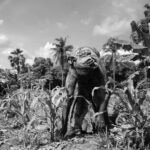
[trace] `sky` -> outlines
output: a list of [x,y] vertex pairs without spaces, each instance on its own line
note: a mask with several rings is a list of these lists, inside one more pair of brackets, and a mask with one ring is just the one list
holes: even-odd
[[102,46],[107,40],[110,37],[117,37],[121,39],[130,40],[130,35],[131,31],[130,26],[130,22],[133,20],[137,21],[143,18],[144,4],[149,3],[150,5],[150,0],[0,0],[0,67],[5,68],[10,68],[8,57],[11,54],[9,53],[17,48],[22,49],[26,58],[27,63],[32,64],[35,57],[49,57],[49,50],[52,46],[52,43],[54,43],[56,38],[63,37],[67,37],[67,44],[72,44],[75,48],[83,46],[91,46],[101,50]]

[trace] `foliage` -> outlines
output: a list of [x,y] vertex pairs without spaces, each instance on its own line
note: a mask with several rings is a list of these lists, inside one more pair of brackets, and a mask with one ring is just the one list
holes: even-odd
[[73,47],[72,45],[66,45],[67,38],[63,38],[61,37],[56,39],[55,39],[57,43],[53,44],[57,47],[53,48],[54,52],[55,51],[54,57],[55,61],[54,59],[55,64],[57,64],[61,66],[62,78],[62,86],[63,88],[64,76],[64,66],[67,61],[67,52],[72,51]]
[[132,48],[131,43],[127,41],[118,39],[119,38],[114,37],[110,37],[104,45],[103,44],[103,49],[105,52],[110,51],[116,52],[116,50],[121,48],[125,50],[130,51]]
[[23,54],[22,53],[23,51],[19,49],[15,49],[17,50],[12,51],[10,56],[8,58],[10,61],[10,65],[15,69],[19,72],[17,73],[24,72],[25,66],[25,58]]
[[[122,82],[126,80],[129,76],[137,70],[137,67],[132,59],[135,55],[134,54],[121,56],[122,55],[117,54],[119,55],[114,56],[116,57],[115,60],[115,80],[118,82]],[[108,54],[109,55],[104,55],[100,60],[103,65],[105,66],[105,70],[107,77],[113,77],[113,70],[114,72],[112,60],[112,55]]]
[[149,110],[147,106],[149,106],[149,98],[147,95],[149,90],[148,87],[145,87],[144,84],[148,85],[148,83],[145,79],[138,81],[137,85],[135,86],[132,84],[134,83],[133,78],[135,78],[137,74],[138,73],[134,73],[134,77],[133,75],[128,79],[127,84],[124,88],[125,89],[120,89],[116,88],[113,92],[116,96],[120,98],[120,100],[117,100],[118,104],[116,103],[114,104],[114,108],[115,108],[118,115],[116,119],[116,123],[115,127],[111,129],[110,133],[111,133],[109,138],[111,142],[112,146],[117,145],[117,148],[121,149],[125,149],[128,145],[128,149],[132,147],[132,148],[137,149],[144,149],[144,148],[149,146],[150,143],[148,141],[150,134],[149,135],[149,130],[150,126],[149,125],[150,121],[149,114],[148,115]]
[[7,70],[1,69],[0,76],[0,95],[3,97],[10,93],[18,88],[19,88],[19,83],[18,81],[16,72],[11,71],[13,70],[5,69]]
[[[17,130],[21,131],[20,135],[15,134],[13,138],[20,144],[24,143],[24,148],[31,148],[31,149],[39,146],[39,144],[46,142],[46,144],[50,143],[52,141],[57,140],[57,139],[60,135],[60,130],[62,126],[61,121],[62,107],[64,100],[65,97],[66,99],[67,94],[66,90],[63,88],[59,88],[59,91],[56,93],[54,89],[51,94],[42,90],[37,89],[33,90],[18,90],[3,101],[1,102],[0,106],[0,113],[3,117],[2,118],[6,121],[4,122],[8,122],[6,127],[7,131],[9,127],[10,130]],[[10,143],[9,139],[13,137],[9,135],[7,140],[3,141],[6,145],[7,144],[11,145],[15,143]],[[57,105],[55,104],[57,99],[56,99],[59,95],[59,102],[57,100]],[[59,92],[64,94],[60,96]],[[10,120],[13,120],[13,122],[9,123]],[[52,96],[54,97],[52,100]]]
[[35,76],[35,78],[40,79],[38,78],[42,78],[41,77],[46,75],[46,73],[50,73],[50,71],[53,65],[50,59],[50,58],[45,59],[45,58],[40,57],[36,57],[34,60],[33,68],[32,69]]

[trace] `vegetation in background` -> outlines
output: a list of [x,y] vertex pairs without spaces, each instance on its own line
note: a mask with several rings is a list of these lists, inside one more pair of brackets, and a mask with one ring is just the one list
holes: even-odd
[[60,67],[61,65],[62,80],[62,86],[63,88],[64,76],[64,68],[65,64],[67,61],[67,52],[68,52],[72,51],[73,47],[72,45],[66,45],[67,40],[66,36],[65,38],[61,37],[59,38],[57,38],[55,39],[56,43],[54,44],[56,47],[52,49],[55,51],[54,60],[55,64],[59,64]]
[[24,72],[25,70],[25,58],[23,54],[22,53],[23,51],[19,49],[15,49],[17,50],[12,51],[10,56],[8,58],[10,61],[11,68],[12,67],[17,70],[18,73]]

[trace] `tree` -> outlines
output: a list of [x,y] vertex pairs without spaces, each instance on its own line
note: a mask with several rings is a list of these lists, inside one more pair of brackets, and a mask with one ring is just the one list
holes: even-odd
[[35,79],[45,79],[47,80],[47,84],[48,84],[47,86],[50,90],[51,88],[51,83],[52,77],[51,72],[53,65],[53,64],[50,58],[46,58],[46,59],[42,57],[36,57],[34,60],[33,68],[32,68]]
[[73,47],[72,45],[66,45],[67,38],[59,37],[61,38],[57,38],[55,39],[56,43],[54,43],[56,47],[52,49],[55,51],[54,60],[55,64],[59,64],[61,66],[62,80],[62,86],[63,88],[64,74],[64,66],[67,61],[67,53],[68,51],[72,51]]
[[[105,44],[103,46],[103,50],[104,54],[106,52],[110,52],[113,54],[104,56],[104,58],[103,59],[106,64],[105,65],[107,72],[107,76],[109,72],[109,74],[113,73],[113,79],[115,82],[118,73],[119,73],[118,69],[120,69],[123,70],[124,69],[125,71],[127,67],[128,69],[127,65],[124,65],[123,67],[123,64],[129,64],[127,63],[123,63],[119,62],[119,66],[121,66],[124,68],[122,69],[120,68],[122,67],[118,67],[118,66],[117,62],[118,64],[117,58],[118,56],[116,55],[118,50],[121,49],[128,51],[131,51],[132,47],[130,43],[130,42],[123,40],[119,40],[121,39],[110,37],[112,38],[109,38]],[[131,65],[132,64],[128,65],[131,66]],[[121,57],[120,55],[119,57]],[[113,67],[110,67],[111,66]],[[114,86],[115,88],[115,85]]]
[[11,68],[12,67],[17,70],[18,73],[22,72],[25,68],[25,58],[23,54],[22,53],[23,51],[17,48],[16,50],[12,51],[10,56],[8,58],[10,61]]
[[53,65],[50,59],[51,58],[44,59],[46,58],[40,57],[36,57],[34,60],[33,68],[32,68],[34,73],[36,77],[36,78],[40,79],[41,77],[46,75],[47,73],[49,76],[51,68]]
[[46,64],[48,72],[49,80],[49,89],[51,89],[51,82],[50,84],[51,78],[51,69],[53,66],[53,64],[50,58],[47,58],[46,60]]
[[45,60],[46,62],[45,58],[41,57],[36,57],[34,60],[33,68],[33,72],[36,78],[39,79],[42,77],[40,76],[44,76],[46,72],[46,67],[45,62],[46,64]]

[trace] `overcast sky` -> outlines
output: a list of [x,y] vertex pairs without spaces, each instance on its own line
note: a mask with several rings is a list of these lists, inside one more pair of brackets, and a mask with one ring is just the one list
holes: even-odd
[[19,48],[23,49],[28,62],[32,62],[33,58],[39,56],[48,57],[48,50],[47,50],[50,45],[49,43],[53,43],[55,38],[61,37],[68,37],[68,44],[72,44],[74,47],[87,46],[93,46],[100,50],[105,41],[110,37],[114,36],[123,39],[129,39],[131,30],[130,25],[131,20],[137,20],[140,18],[144,17],[143,12],[144,8],[143,7],[144,4],[149,2],[149,0],[0,0],[0,62],[0,66],[5,67],[10,67],[8,59],[7,59],[10,52],[14,49]]

